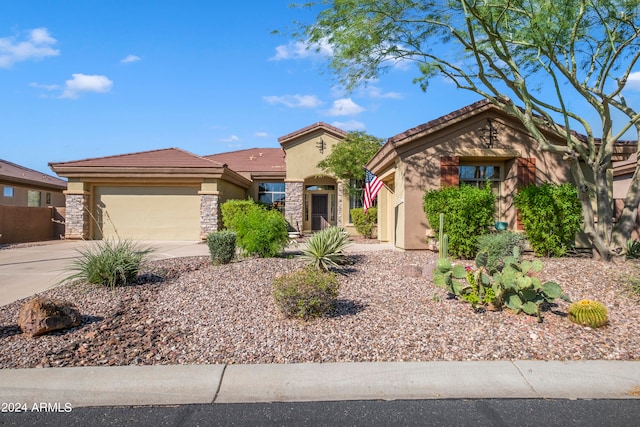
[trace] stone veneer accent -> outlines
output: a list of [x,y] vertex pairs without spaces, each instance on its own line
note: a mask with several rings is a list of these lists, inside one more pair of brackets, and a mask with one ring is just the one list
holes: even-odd
[[89,232],[90,219],[89,210],[89,194],[86,193],[82,194],[66,194],[65,239],[90,239]]
[[218,226],[220,217],[219,206],[219,194],[200,194],[200,220],[201,238],[205,239],[207,235],[212,232],[218,231]]
[[302,231],[303,227],[303,208],[304,186],[304,181],[295,182],[287,181],[285,184],[285,218],[293,229]]

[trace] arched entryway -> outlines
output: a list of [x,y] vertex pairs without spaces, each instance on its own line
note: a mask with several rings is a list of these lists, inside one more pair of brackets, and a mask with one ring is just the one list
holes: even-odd
[[318,231],[337,224],[338,212],[337,214],[338,186],[336,180],[330,177],[324,176],[319,177],[310,177],[305,179],[304,184],[304,189],[303,226],[305,231]]

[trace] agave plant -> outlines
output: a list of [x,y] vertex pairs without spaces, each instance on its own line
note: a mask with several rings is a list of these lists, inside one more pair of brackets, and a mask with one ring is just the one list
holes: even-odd
[[312,235],[308,240],[305,247],[302,250],[303,254],[302,258],[306,260],[311,265],[321,270],[326,271],[331,267],[338,267],[344,260],[344,255],[343,250],[348,244],[348,236],[343,228],[332,226]]
[[154,249],[141,247],[129,240],[118,240],[114,242],[107,240],[103,240],[84,250],[78,250],[79,254],[78,258],[73,261],[68,268],[71,273],[61,281],[77,281],[106,286],[112,288],[126,285],[135,281],[140,265]]

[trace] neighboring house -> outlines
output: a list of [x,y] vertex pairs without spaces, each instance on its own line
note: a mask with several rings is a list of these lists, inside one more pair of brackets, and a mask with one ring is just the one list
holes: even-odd
[[0,159],[0,205],[9,206],[18,206],[41,207],[54,206],[58,207],[65,206],[65,198],[63,192],[67,186],[66,181],[4,160]]
[[281,149],[270,148],[243,150],[207,156],[199,156],[176,148],[65,162],[50,163],[50,167],[59,175],[68,178],[68,189],[66,193],[66,239],[95,239],[120,237],[138,239],[194,240],[204,238],[210,232],[221,228],[220,205],[227,200],[251,198],[262,201],[282,211],[292,228],[305,232],[319,230],[329,225],[348,226],[349,197],[343,195],[343,183],[325,174],[316,167],[317,163],[330,153],[333,146],[347,135],[344,131],[324,123],[317,123],[280,138]]
[[65,197],[63,193],[67,186],[66,181],[4,160],[0,160],[0,244],[29,242],[59,239],[64,233],[64,215]]
[[[394,243],[396,247],[408,250],[433,249],[433,232],[428,223],[423,208],[423,197],[426,190],[465,183],[482,186],[489,180],[498,200],[495,220],[507,222],[509,230],[522,230],[512,198],[519,187],[533,183],[550,182],[562,183],[570,181],[569,164],[559,156],[539,150],[534,140],[517,119],[508,115],[486,100],[482,100],[390,138],[366,166],[387,185],[378,194],[378,240]],[[636,142],[616,144],[613,161],[625,159],[638,148]],[[558,135],[548,132],[547,137],[558,143],[562,141]]]

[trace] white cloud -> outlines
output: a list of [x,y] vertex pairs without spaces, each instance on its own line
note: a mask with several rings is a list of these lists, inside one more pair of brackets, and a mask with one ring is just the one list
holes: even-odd
[[263,99],[268,103],[272,105],[281,104],[286,106],[290,108],[315,108],[322,105],[322,101],[321,101],[314,95],[301,95],[297,94],[295,95],[273,96],[264,96]]
[[280,45],[276,47],[276,54],[269,59],[273,61],[295,59],[303,59],[321,56],[324,57],[329,57],[333,55],[333,48],[324,40],[319,43],[311,44],[304,42],[297,41],[295,42],[290,42],[285,45]]
[[331,125],[336,127],[345,131],[363,131],[367,128],[364,124],[364,123],[354,120],[348,120],[350,121],[342,122],[337,121],[332,123],[331,124]]
[[90,92],[105,93],[110,91],[113,85],[113,81],[102,75],[88,75],[77,73],[72,75],[73,79],[65,81],[65,88],[60,98],[77,98],[81,92]]
[[327,114],[331,116],[345,116],[356,115],[366,110],[365,108],[356,104],[351,98],[342,98],[334,101],[331,109],[327,111]]
[[142,58],[136,55],[129,54],[124,58],[119,61],[122,63],[131,63],[136,62],[141,60]]
[[45,90],[50,91],[56,90],[60,88],[60,86],[55,84],[48,85],[46,84],[41,84],[34,82],[29,83],[29,86],[32,87]]
[[60,54],[60,50],[50,47],[58,42],[49,33],[46,28],[37,28],[29,31],[26,40],[19,40],[15,37],[10,37],[0,38],[0,68],[10,68],[14,63],[29,60],[36,60],[51,56],[56,56]]
[[270,135],[266,132],[255,132],[254,136],[255,135],[257,137],[264,138],[269,136]]
[[640,72],[633,72],[629,74],[625,87],[629,89],[630,90],[640,91]]
[[240,139],[239,137],[235,135],[231,135],[230,137],[220,139],[221,142],[230,143],[232,143],[240,141]]
[[402,99],[403,95],[398,92],[384,92],[378,87],[374,86],[370,86],[365,89],[365,94],[372,98],[393,99]]

